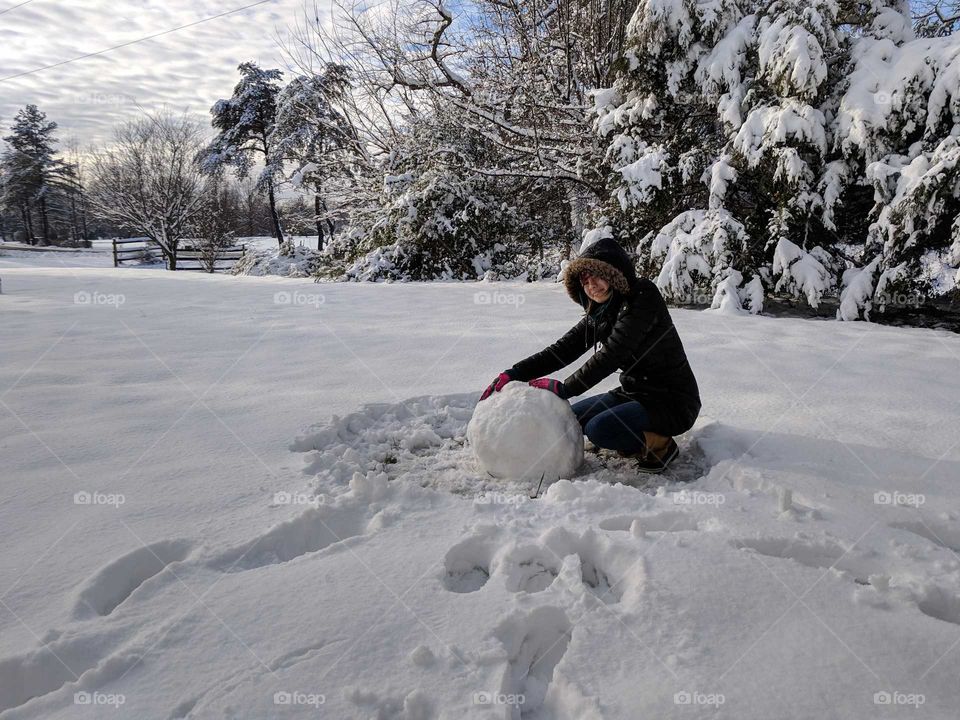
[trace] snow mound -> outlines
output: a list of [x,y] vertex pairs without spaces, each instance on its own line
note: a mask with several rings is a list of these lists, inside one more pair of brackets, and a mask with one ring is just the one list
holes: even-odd
[[[428,488],[472,498],[481,506],[500,507],[501,503],[524,500],[539,482],[539,474],[534,481],[496,478],[480,469],[472,447],[467,442],[467,429],[478,403],[479,392],[433,396],[418,396],[395,403],[375,403],[364,405],[355,412],[306,427],[290,446],[291,451],[303,454],[303,473],[311,478],[311,492],[335,492],[354,483],[356,475],[385,474],[389,483]],[[681,455],[664,474],[656,475],[638,473],[631,460],[612,455],[587,454],[575,480],[614,485],[619,483],[650,492],[665,484],[691,482],[706,474],[715,462],[742,454],[750,443],[732,443],[716,436],[720,426],[704,416],[690,433],[678,439]],[[555,479],[547,477],[543,484],[545,493]]]
[[519,382],[512,382],[477,406],[467,429],[467,439],[482,467],[491,475],[498,478],[528,480],[570,478],[582,464],[584,448],[582,430],[569,404],[553,393]]
[[312,276],[321,263],[322,255],[319,251],[303,246],[287,246],[287,254],[281,255],[278,247],[248,250],[231,270],[231,274],[256,276],[275,275],[285,277],[302,278]]

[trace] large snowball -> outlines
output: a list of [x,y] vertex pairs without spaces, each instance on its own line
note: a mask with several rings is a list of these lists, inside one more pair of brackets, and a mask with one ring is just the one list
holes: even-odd
[[569,404],[550,391],[532,387],[522,382],[510,382],[500,392],[496,392],[477,405],[467,429],[467,437],[482,467],[494,477],[521,480],[538,480],[542,477],[547,481],[571,477],[583,461],[583,435],[582,430]]

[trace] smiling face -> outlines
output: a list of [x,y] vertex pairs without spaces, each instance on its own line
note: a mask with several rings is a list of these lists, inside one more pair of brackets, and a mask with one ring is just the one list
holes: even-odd
[[582,272],[579,277],[582,286],[587,296],[595,302],[605,302],[611,295],[610,285],[607,281],[599,277],[588,272]]

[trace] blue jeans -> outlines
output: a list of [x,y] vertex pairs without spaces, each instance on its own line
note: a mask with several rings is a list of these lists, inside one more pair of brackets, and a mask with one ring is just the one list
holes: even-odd
[[595,446],[625,453],[636,453],[644,450],[644,430],[653,431],[647,409],[639,402],[608,392],[575,402],[571,406],[587,437]]

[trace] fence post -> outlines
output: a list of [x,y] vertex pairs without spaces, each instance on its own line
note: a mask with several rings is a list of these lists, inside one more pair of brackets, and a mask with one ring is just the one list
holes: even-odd
[[118,267],[117,244],[115,236],[112,240],[113,258],[113,263],[115,268]]

